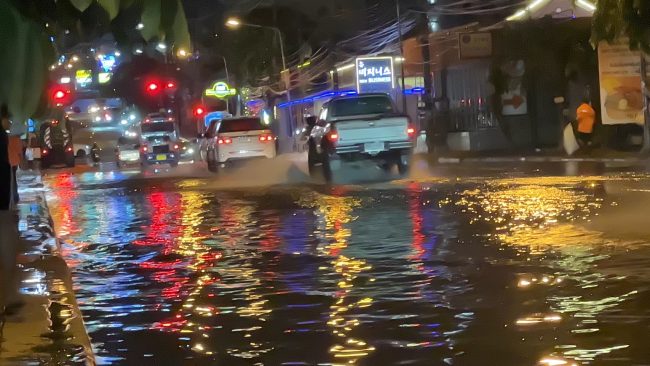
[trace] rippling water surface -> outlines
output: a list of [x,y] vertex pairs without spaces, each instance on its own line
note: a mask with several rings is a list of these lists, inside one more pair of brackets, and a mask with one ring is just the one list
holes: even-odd
[[211,191],[202,180],[169,181],[77,190],[71,176],[60,174],[49,181],[56,194],[50,202],[58,233],[64,241],[65,256],[73,272],[78,300],[99,361],[104,364],[209,365],[313,365],[318,364],[357,365],[626,365],[650,363],[650,254],[648,230],[617,230],[637,220],[647,223],[649,195],[629,187],[646,177],[497,179],[403,183],[379,186],[298,187]]

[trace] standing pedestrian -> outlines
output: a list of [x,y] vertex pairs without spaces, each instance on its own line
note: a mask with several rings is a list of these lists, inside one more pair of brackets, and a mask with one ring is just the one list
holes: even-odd
[[595,122],[595,111],[591,105],[589,98],[585,98],[582,104],[578,107],[576,112],[577,120],[577,137],[583,147],[590,147],[592,144],[592,140],[593,130]]
[[19,235],[17,228],[17,220],[12,203],[12,171],[9,156],[9,144],[7,132],[4,126],[8,125],[9,115],[7,106],[4,103],[0,108],[0,117],[3,128],[0,128],[0,247],[0,315],[15,312],[22,304],[19,297],[18,290],[18,280],[16,258],[18,249]]
[[17,172],[23,158],[23,143],[21,137],[22,133],[21,129],[21,125],[15,122],[13,123],[9,122],[11,126],[9,129],[10,131],[8,139],[8,145],[9,161],[12,171],[12,197],[15,204],[19,202],[18,188],[17,183]]

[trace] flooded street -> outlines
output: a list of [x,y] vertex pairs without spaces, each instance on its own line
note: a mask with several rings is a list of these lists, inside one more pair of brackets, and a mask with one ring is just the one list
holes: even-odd
[[215,178],[181,178],[133,179],[122,173],[52,171],[43,179],[49,189],[48,202],[75,285],[76,296],[99,363],[127,365],[425,365],[638,365],[650,363],[647,341],[650,330],[650,228],[647,216],[650,199],[650,176],[640,173],[599,171],[574,177],[561,166],[558,171],[533,168],[502,170],[452,168],[437,175],[392,182],[340,184],[332,186],[297,183],[246,188],[215,186]]

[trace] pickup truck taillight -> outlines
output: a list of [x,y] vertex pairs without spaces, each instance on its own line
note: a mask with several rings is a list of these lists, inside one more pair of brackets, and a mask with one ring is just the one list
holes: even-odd
[[327,135],[328,139],[332,144],[336,144],[338,142],[339,138],[338,132],[336,129],[332,128]]
[[409,139],[413,139],[415,137],[416,133],[416,129],[413,125],[409,124],[406,131]]

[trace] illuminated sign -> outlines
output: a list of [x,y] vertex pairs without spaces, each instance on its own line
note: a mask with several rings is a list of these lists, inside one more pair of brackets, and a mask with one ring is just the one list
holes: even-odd
[[393,57],[365,57],[365,58],[356,58],[357,89],[359,93],[390,93],[394,87],[394,78]]
[[218,98],[223,99],[227,97],[236,95],[236,89],[230,88],[228,84],[224,82],[217,82],[209,89],[205,89],[205,96]]
[[105,72],[111,72],[115,68],[117,61],[116,62],[116,57],[113,55],[99,55],[97,58],[99,65],[100,68]]
[[99,84],[105,84],[109,82],[112,76],[112,73],[100,72],[102,73],[98,73],[98,80]]
[[83,86],[84,86],[91,83],[92,81],[92,74],[91,70],[81,70],[81,69],[76,71],[75,76],[75,80],[78,85]]

